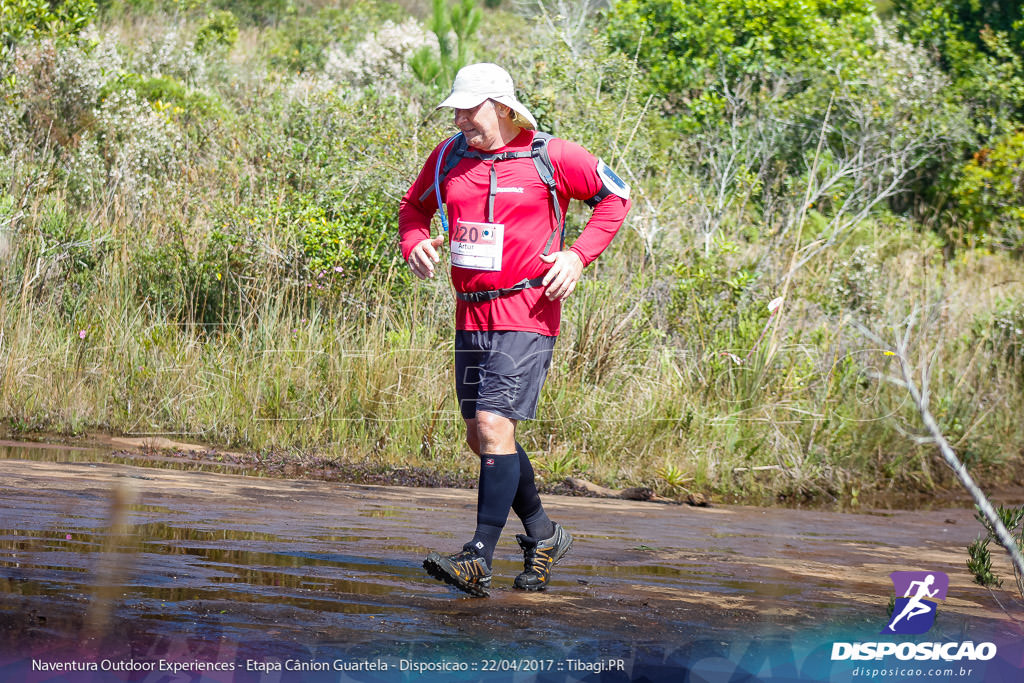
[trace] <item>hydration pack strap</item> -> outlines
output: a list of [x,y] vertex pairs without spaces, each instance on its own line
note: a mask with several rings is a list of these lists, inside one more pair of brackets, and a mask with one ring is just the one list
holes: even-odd
[[438,158],[435,170],[435,183],[419,198],[422,203],[434,192],[438,197],[439,211],[444,212],[441,202],[439,189],[453,168],[464,158],[472,158],[491,162],[489,173],[489,189],[487,207],[487,222],[494,222],[493,214],[495,197],[497,193],[497,182],[495,164],[500,161],[529,157],[533,159],[540,178],[549,191],[555,218],[555,227],[542,253],[547,256],[550,252],[556,235],[560,236],[559,249],[564,249],[564,219],[557,195],[557,185],[554,175],[553,165],[546,147],[552,138],[548,133],[536,132],[529,151],[512,151],[493,154],[470,149],[464,135],[458,134],[449,140],[449,144],[454,143],[450,153],[445,157],[446,144]]
[[536,132],[531,145],[531,153],[540,178],[548,188],[555,218],[555,228],[542,253],[546,256],[550,253],[556,233],[560,237],[559,250],[564,249],[564,220],[557,193],[557,185],[554,175],[554,168],[547,150],[548,144],[552,138],[551,134],[540,132]]
[[497,192],[497,182],[495,164],[493,161],[489,171],[489,191],[487,207],[487,221],[490,223],[494,223],[494,203]]
[[493,223],[494,221],[494,203],[498,188],[497,184],[496,169],[496,162],[512,159],[533,157],[533,151],[506,152],[495,154],[480,152],[473,150],[466,150],[463,155],[468,158],[478,159],[491,162],[489,172],[489,189],[487,207],[487,221]]

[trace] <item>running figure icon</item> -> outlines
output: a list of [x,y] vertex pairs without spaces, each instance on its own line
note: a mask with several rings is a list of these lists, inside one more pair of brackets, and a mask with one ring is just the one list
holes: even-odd
[[909,598],[903,608],[887,627],[889,631],[896,633],[895,627],[898,622],[904,618],[908,621],[917,616],[933,612],[935,608],[935,602],[925,602],[924,597],[933,598],[939,593],[939,589],[929,590],[935,581],[935,575],[929,573],[923,580],[910,583],[903,597]]

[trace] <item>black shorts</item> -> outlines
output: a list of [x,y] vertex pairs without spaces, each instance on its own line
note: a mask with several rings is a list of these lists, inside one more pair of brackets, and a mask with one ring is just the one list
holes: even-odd
[[557,337],[522,331],[471,331],[457,330],[455,338],[455,368],[456,390],[462,416],[466,419],[474,419],[478,410],[490,412],[515,420],[529,420],[534,418],[541,390],[550,366],[554,347]]

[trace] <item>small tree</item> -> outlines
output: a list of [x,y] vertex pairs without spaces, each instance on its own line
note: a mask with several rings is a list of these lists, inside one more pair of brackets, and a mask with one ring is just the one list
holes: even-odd
[[414,74],[419,81],[427,85],[433,85],[450,83],[457,71],[469,61],[471,54],[471,46],[481,18],[481,13],[474,0],[462,0],[451,8],[446,4],[446,0],[433,0],[433,12],[427,27],[437,36],[438,46],[437,56],[429,46],[423,46],[413,54],[409,61]]

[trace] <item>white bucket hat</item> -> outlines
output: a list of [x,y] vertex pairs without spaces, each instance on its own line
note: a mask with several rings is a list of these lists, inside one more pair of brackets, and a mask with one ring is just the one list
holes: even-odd
[[518,127],[537,130],[537,122],[531,113],[516,97],[512,78],[504,68],[492,63],[478,63],[462,67],[455,77],[451,93],[437,108],[448,107],[459,109],[472,109],[489,98],[510,107],[517,115],[515,121]]

